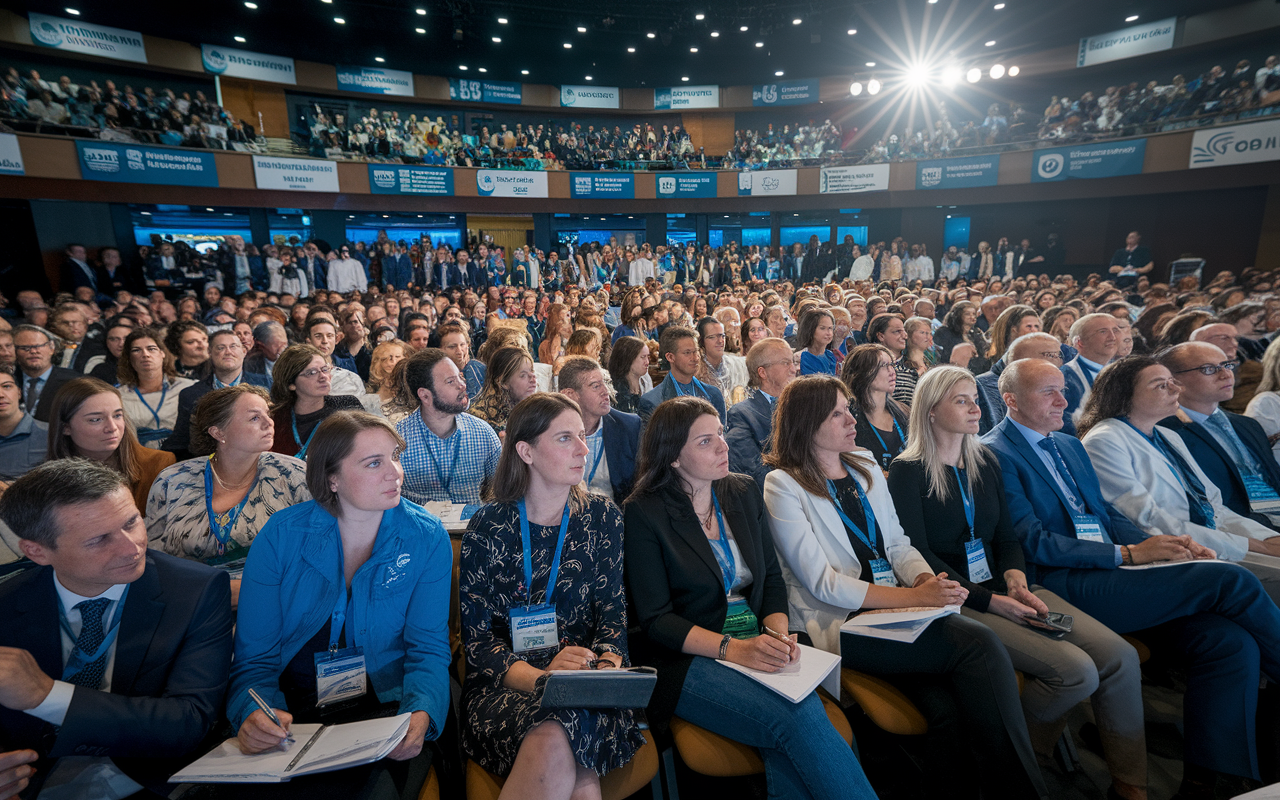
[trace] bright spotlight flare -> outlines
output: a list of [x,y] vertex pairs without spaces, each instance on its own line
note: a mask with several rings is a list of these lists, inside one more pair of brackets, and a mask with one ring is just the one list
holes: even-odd
[[869,94],[874,95],[878,94],[882,87],[881,82],[877,79],[873,78],[867,82],[867,90]]
[[918,87],[924,86],[928,80],[929,76],[928,69],[923,65],[917,64],[911,66],[907,72],[907,80],[910,85]]
[[966,75],[968,82],[973,83],[979,82],[982,76],[982,72],[979,68],[976,67],[969,69]]
[[945,86],[949,88],[954,88],[960,81],[962,76],[959,67],[951,66],[944,69],[942,75],[942,79]]
[[858,96],[862,94],[863,88],[863,84],[860,82],[854,81],[856,82],[851,83],[849,91],[852,96]]
[[990,79],[997,80],[1001,78],[1005,75],[1005,67],[1001,64],[995,64],[990,68],[989,73]]

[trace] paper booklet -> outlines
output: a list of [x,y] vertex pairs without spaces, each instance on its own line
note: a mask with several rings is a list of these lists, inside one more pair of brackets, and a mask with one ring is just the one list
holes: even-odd
[[795,703],[799,703],[820,685],[839,700],[841,656],[799,644],[800,656],[799,661],[774,673],[761,672],[744,666],[726,661],[714,662],[746,675]]
[[1142,570],[1198,564],[1232,564],[1233,562],[1217,559],[1191,559],[1193,560],[1173,561],[1160,561],[1137,565],[1122,565],[1119,569],[1130,570]]
[[960,613],[960,605],[950,605],[942,607],[922,607],[899,609],[875,609],[861,612],[841,625],[841,631],[856,635],[909,643],[914,642],[932,622],[945,616]]
[[406,713],[393,717],[380,718],[338,725],[302,724],[291,725],[290,732],[296,742],[249,756],[241,752],[236,739],[229,739],[203,757],[171,777],[170,783],[279,783],[303,775],[334,771],[377,761],[386,756],[402,741],[409,728],[411,715]]

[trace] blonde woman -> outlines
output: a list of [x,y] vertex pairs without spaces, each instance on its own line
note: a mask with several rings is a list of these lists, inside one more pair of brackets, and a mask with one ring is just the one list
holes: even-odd
[[1262,360],[1263,374],[1256,393],[1243,414],[1258,421],[1267,435],[1278,461],[1280,458],[1280,346],[1278,338],[1267,347]]
[[[391,419],[394,412],[393,407],[399,386],[392,378],[395,366],[410,356],[413,352],[407,343],[396,339],[378,345],[371,354],[369,377],[366,387],[368,393],[360,400],[365,409],[371,413]],[[393,419],[393,424],[399,419]]]

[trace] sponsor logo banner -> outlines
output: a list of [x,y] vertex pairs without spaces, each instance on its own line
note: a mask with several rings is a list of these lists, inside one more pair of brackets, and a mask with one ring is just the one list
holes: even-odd
[[634,199],[634,175],[629,173],[624,174],[614,173],[577,172],[571,174],[571,198],[601,198]]
[[820,193],[851,193],[887,190],[889,184],[890,164],[877,164],[876,165],[822,168],[820,175]]
[[1031,182],[1049,182],[1077,178],[1086,179],[1138,174],[1142,173],[1146,139],[1056,148],[1036,152],[1032,170]]
[[925,189],[967,188],[997,185],[1000,159],[1000,155],[995,155],[918,162],[917,173],[917,189]]
[[753,86],[753,106],[789,105],[815,103],[819,101],[819,83],[817,79],[802,80],[760,85]]
[[84,179],[114,182],[211,187],[218,187],[218,181],[215,157],[213,152],[175,149],[142,145],[122,145],[105,142],[76,140],[81,174]]
[[368,164],[370,191],[375,194],[421,195],[445,195],[450,196],[454,194],[453,170],[448,168],[396,165]]
[[296,73],[293,59],[248,51],[202,44],[202,60],[205,71],[214,74],[276,83],[296,84]]
[[657,176],[657,196],[661,198],[712,198],[717,196],[717,173],[682,174],[662,174]]
[[482,169],[476,172],[477,190],[480,196],[541,198],[548,197],[547,173],[540,171],[515,171]]
[[1177,18],[1172,17],[1091,37],[1080,39],[1077,67],[1084,67],[1170,49],[1173,45]]
[[339,183],[336,162],[314,159],[285,158],[262,156],[254,156],[255,181],[258,188],[277,190],[323,192],[339,192]]
[[719,108],[719,85],[709,86],[683,86],[654,89],[654,108],[659,110],[693,108]]
[[1270,120],[1262,122],[1196,131],[1193,138],[1189,168],[1199,168],[1269,161],[1280,159],[1280,120]]
[[620,89],[616,87],[590,86],[561,86],[560,105],[566,107],[620,108]]
[[411,72],[381,68],[343,65],[336,65],[338,89],[352,91],[401,96],[413,96],[413,77]]
[[24,164],[20,149],[18,137],[12,134],[0,134],[0,175],[25,175]]
[[30,36],[34,44],[61,50],[142,63],[147,63],[142,33],[35,13],[29,13]]
[[738,194],[742,196],[746,195],[755,196],[796,195],[797,169],[788,170],[744,171],[738,174]]
[[522,84],[518,83],[481,80],[450,79],[450,100],[492,103],[521,104],[522,100]]

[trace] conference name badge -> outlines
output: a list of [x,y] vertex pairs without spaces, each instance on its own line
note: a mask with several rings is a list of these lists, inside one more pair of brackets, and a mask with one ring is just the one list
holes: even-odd
[[518,654],[558,647],[559,643],[557,614],[554,605],[543,603],[535,605],[514,608],[509,611],[513,651]]
[[983,540],[978,539],[972,539],[965,543],[969,578],[970,582],[979,583],[989,580],[993,577],[989,567],[985,552]]
[[367,692],[367,676],[365,660],[362,647],[346,648],[348,649],[326,651],[315,654],[317,694],[317,706],[322,707],[362,696]]
[[874,584],[879,586],[896,587],[899,585],[893,572],[892,565],[885,559],[880,558],[873,559],[869,562],[872,572]]
[[1103,535],[1100,521],[1095,515],[1087,514],[1072,515],[1077,540],[1100,543],[1104,543]]
[[1251,512],[1263,514],[1280,514],[1280,495],[1262,477],[1255,475],[1246,475],[1244,480]]

